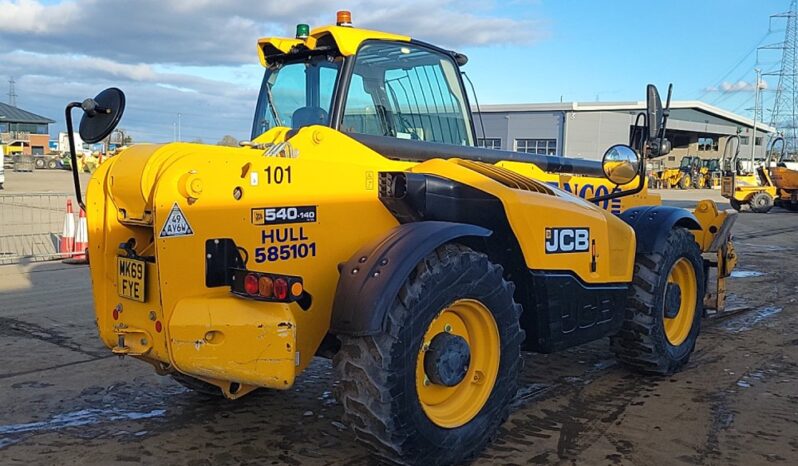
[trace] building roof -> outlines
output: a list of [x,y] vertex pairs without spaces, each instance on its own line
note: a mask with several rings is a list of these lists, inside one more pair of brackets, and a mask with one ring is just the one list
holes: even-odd
[[[646,101],[626,102],[573,102],[518,104],[504,104],[484,105],[480,106],[480,111],[486,113],[525,112],[578,111],[609,111],[642,110],[646,108]],[[687,100],[685,101],[672,101],[670,109],[693,109],[735,122],[753,128],[754,120],[697,100]],[[761,122],[756,122],[757,130],[773,133],[776,129]]]
[[0,102],[0,122],[28,123],[29,124],[48,124],[55,123],[55,121],[4,103]]

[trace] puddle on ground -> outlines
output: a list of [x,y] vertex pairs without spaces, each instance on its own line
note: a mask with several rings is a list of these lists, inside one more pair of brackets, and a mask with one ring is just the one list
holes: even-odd
[[722,328],[733,333],[738,333],[750,330],[763,321],[782,311],[782,307],[772,307],[768,306],[751,311],[742,313],[738,316],[729,318],[728,320],[722,323],[721,328]]
[[732,278],[748,278],[761,276],[766,274],[763,272],[747,270],[733,270],[730,276]]
[[511,409],[516,409],[524,404],[528,401],[536,398],[544,393],[551,388],[551,385],[535,383],[519,388],[514,399],[511,403]]
[[0,435],[8,435],[24,433],[49,431],[72,427],[77,427],[112,421],[138,420],[164,416],[166,412],[164,409],[156,409],[145,412],[126,411],[118,409],[84,409],[76,411],[53,415],[50,419],[44,421],[16,424],[0,425]]

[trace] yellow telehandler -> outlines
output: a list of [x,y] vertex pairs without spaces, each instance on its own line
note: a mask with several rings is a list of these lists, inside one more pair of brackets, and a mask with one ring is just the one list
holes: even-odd
[[[654,85],[647,88],[647,110],[638,115],[630,143],[609,147],[603,162],[475,148],[476,131],[461,73],[466,56],[406,36],[354,28],[348,12],[339,12],[337,25],[314,28],[299,24],[295,38],[263,38],[257,46],[265,73],[255,112],[251,139],[238,148],[182,143],[132,146],[99,166],[89,182],[85,203],[89,226],[89,257],[98,334],[113,353],[149,362],[156,371],[198,391],[238,398],[260,387],[287,391],[315,356],[331,357],[339,383],[335,392],[354,435],[384,461],[409,464],[458,464],[478,454],[504,423],[517,390],[523,350],[550,353],[608,336],[617,358],[632,369],[651,374],[670,374],[683,368],[694,351],[703,315],[724,306],[724,281],[736,262],[729,234],[737,214],[702,200],[694,211],[660,205],[659,197],[646,192],[645,159],[666,155],[671,147],[665,135],[670,95],[664,108]],[[90,144],[107,136],[120,121],[125,94],[114,88],[67,106],[68,131],[72,137],[71,109],[81,108],[80,137]]]

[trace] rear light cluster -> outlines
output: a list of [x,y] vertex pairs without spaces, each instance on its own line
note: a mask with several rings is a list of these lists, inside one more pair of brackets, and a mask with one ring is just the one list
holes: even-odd
[[304,291],[303,283],[301,277],[274,274],[249,271],[241,269],[233,269],[231,291],[238,295],[261,300],[280,302],[291,302],[296,301],[303,297]]

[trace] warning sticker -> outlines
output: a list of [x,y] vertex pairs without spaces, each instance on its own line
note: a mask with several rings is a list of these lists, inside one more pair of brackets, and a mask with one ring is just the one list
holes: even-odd
[[192,236],[194,233],[183,213],[176,202],[172,208],[158,237],[162,238],[184,236]]

